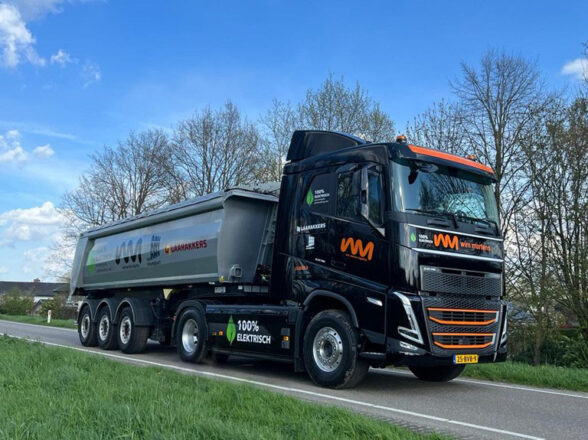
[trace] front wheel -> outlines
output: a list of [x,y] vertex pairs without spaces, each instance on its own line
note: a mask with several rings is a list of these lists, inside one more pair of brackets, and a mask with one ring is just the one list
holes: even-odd
[[200,308],[194,307],[189,307],[182,312],[179,318],[176,333],[176,343],[178,354],[183,361],[197,363],[201,361],[207,352],[207,341],[208,331],[204,313]]
[[437,366],[431,367],[413,366],[409,366],[410,371],[418,378],[424,381],[437,382],[446,382],[456,378],[463,372],[465,365],[451,365],[449,366]]
[[368,363],[358,358],[359,348],[359,336],[357,331],[353,326],[347,313],[339,310],[327,310],[317,314],[311,321],[306,330],[304,338],[304,361],[310,377],[317,385],[333,388],[349,388],[358,384],[367,374],[369,367]]

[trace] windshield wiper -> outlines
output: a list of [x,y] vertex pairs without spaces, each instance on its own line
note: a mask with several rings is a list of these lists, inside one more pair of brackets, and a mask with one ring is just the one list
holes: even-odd
[[450,212],[433,210],[428,210],[417,208],[408,208],[404,210],[417,213],[438,217],[443,217],[448,218],[452,220],[454,224],[454,226],[456,229],[458,225],[457,223],[457,219],[455,214]]
[[499,227],[498,229],[498,224],[496,221],[488,219],[484,219],[465,215],[464,214],[460,214],[456,216],[458,217],[456,218],[463,218],[469,220],[487,225],[495,228],[495,232],[498,233]]

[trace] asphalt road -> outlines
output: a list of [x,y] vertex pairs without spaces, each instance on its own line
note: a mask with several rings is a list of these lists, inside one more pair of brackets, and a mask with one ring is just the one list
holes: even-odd
[[64,346],[109,357],[115,360],[141,365],[165,367],[186,373],[224,380],[242,382],[316,402],[344,407],[423,432],[443,432],[459,438],[492,439],[588,439],[588,393],[572,392],[466,379],[459,379],[443,384],[421,382],[405,371],[372,369],[365,381],[356,388],[349,390],[330,390],[315,386],[305,374],[296,374],[290,365],[239,358],[231,359],[224,365],[219,366],[208,363],[196,365],[181,362],[172,348],[150,343],[145,352],[138,355],[125,355],[118,351],[106,351],[80,346],[76,330],[72,330],[10,322],[0,320],[0,334],[36,340],[51,345]]

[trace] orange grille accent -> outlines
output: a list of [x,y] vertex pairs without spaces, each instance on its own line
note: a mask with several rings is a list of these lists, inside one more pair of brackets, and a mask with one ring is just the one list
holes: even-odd
[[[496,322],[498,318],[498,311],[494,310],[462,309],[438,308],[428,308],[429,312],[433,312],[429,315],[429,319],[440,324],[447,325],[485,326]],[[436,316],[432,316],[435,314],[439,314]]]
[[[441,339],[441,342],[437,340],[433,341],[435,345],[445,349],[480,349],[488,347],[494,342],[495,333],[432,333],[432,337]],[[455,340],[460,337],[465,337],[469,343],[461,343],[461,340]],[[489,342],[486,338],[490,338]]]

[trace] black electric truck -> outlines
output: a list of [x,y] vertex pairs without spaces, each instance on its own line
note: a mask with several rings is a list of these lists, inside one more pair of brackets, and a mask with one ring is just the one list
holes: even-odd
[[457,377],[467,363],[504,361],[506,354],[506,309],[503,297],[503,243],[494,190],[495,176],[492,169],[476,161],[409,144],[401,137],[393,143],[370,143],[348,134],[319,131],[294,132],[280,184],[231,188],[87,231],[80,236],[73,265],[70,294],[83,296],[78,315],[78,331],[81,344],[136,353],[145,349],[148,339],[175,346],[182,360],[197,363],[210,355],[219,363],[234,355],[290,362],[296,371],[306,371],[315,383],[328,387],[352,387],[361,381],[370,367],[407,366],[420,380],[447,381]]

